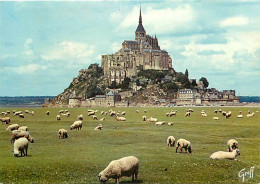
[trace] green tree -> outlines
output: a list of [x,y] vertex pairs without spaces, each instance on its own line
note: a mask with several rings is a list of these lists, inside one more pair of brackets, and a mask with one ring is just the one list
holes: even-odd
[[131,79],[127,77],[126,77],[122,83],[121,86],[122,89],[128,89],[129,87],[129,86]]
[[191,84],[191,85],[193,88],[197,86],[197,84],[195,80],[193,80]]
[[203,77],[198,81],[202,81],[205,88],[206,88],[210,85],[209,84],[208,80],[204,77]]
[[189,76],[189,74],[188,69],[186,69],[185,74],[188,78]]

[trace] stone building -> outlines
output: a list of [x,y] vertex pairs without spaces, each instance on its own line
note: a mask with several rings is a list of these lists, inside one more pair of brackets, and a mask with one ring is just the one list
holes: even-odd
[[110,85],[114,81],[117,83],[121,83],[126,77],[131,78],[137,75],[138,71],[141,69],[145,70],[149,69],[162,70],[167,70],[172,67],[172,60],[170,56],[167,51],[161,50],[156,35],[154,37],[147,35],[145,30],[142,24],[142,19],[141,8],[140,10],[139,23],[137,28],[135,32],[135,40],[124,40],[122,44],[122,48],[114,54],[110,55],[102,55],[102,67],[104,71],[104,76],[108,78]]

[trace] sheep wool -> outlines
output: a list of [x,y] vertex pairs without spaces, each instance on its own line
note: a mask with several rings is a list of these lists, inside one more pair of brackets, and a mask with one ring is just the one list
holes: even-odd
[[13,153],[16,158],[19,154],[20,152],[22,157],[22,155],[27,156],[28,144],[29,146],[28,141],[26,138],[22,137],[23,138],[20,138],[14,142],[14,148]]
[[176,154],[178,149],[180,146],[180,150],[182,154],[182,147],[183,149],[184,147],[186,154],[188,150],[189,153],[192,153],[191,145],[190,142],[184,139],[179,139],[176,144]]
[[0,122],[1,120],[3,125],[5,122],[5,124],[9,124],[11,121],[10,117],[3,117],[5,118],[0,118]]
[[81,130],[82,126],[82,121],[76,121],[71,125],[70,130],[76,129]]
[[118,184],[119,184],[119,178],[125,176],[129,177],[132,176],[132,181],[137,181],[137,177],[139,169],[139,161],[136,157],[132,156],[127,156],[129,157],[124,157],[118,160],[114,160],[110,162],[108,166],[102,171],[100,172],[98,176],[101,183],[104,183],[110,179],[111,178],[116,180],[114,181]]
[[19,126],[18,124],[11,124],[13,125],[9,125],[6,130],[11,130],[9,131],[18,130]]
[[28,127],[26,126],[22,126],[17,129],[19,130],[28,131]]
[[221,151],[215,152],[209,157],[212,159],[227,159],[236,160],[236,156],[240,155],[240,153],[238,149],[235,150],[231,151],[233,152],[227,152]]
[[232,152],[232,150],[238,149],[238,141],[235,140],[235,139],[231,139],[227,141],[228,151],[231,152]]
[[67,130],[63,129],[59,129],[58,133],[59,137],[60,138],[64,138],[62,139],[67,138],[68,138],[68,135]]
[[170,147],[168,146],[173,147],[175,146],[175,138],[173,136],[169,136],[167,139],[167,146]]

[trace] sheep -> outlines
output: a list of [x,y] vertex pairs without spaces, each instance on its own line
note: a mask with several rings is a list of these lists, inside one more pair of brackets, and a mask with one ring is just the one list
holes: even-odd
[[10,114],[10,111],[6,111],[7,114]]
[[9,131],[18,130],[19,126],[18,124],[11,124],[13,125],[9,125],[6,130],[11,130]]
[[187,153],[187,149],[189,153],[192,153],[191,145],[190,142],[184,139],[180,139],[177,141],[176,148],[176,154],[178,149],[180,146],[180,151],[182,154],[182,148],[184,148],[186,153]]
[[169,136],[167,139],[167,146],[170,147],[168,146],[173,147],[175,146],[175,138],[173,136]]
[[22,114],[17,115],[21,118],[24,118],[24,115]]
[[26,139],[32,143],[34,143],[34,139],[29,133],[29,132],[22,130],[13,130],[11,136],[11,143],[15,142],[15,140],[20,138],[23,137],[28,138]]
[[148,112],[146,111],[148,110],[144,110],[144,113]]
[[243,118],[243,116],[244,115],[241,114],[237,115],[237,118]]
[[23,138],[20,138],[14,142],[14,147],[13,154],[16,158],[19,154],[20,152],[22,157],[22,155],[27,156],[28,144],[29,146],[28,141],[26,138],[22,137]]
[[235,149],[237,150],[233,150],[232,152],[227,152],[221,151],[215,152],[209,157],[212,159],[226,159],[237,160],[236,157],[236,156],[240,155],[240,153],[238,149]]
[[13,114],[17,111],[15,110],[11,111],[13,112]]
[[88,114],[88,116],[95,115],[95,112],[93,111],[89,112],[88,112],[87,116]]
[[188,109],[188,112],[194,112],[194,110],[192,109]]
[[126,114],[124,110],[121,114],[121,115],[125,115]]
[[102,124],[100,124],[96,127],[95,128],[94,130],[102,130],[103,128]]
[[33,110],[32,112],[31,110],[31,115],[34,116],[35,115]]
[[94,120],[98,120],[97,116],[92,116],[93,121]]
[[115,111],[111,111],[110,114],[110,116],[116,116],[116,112]]
[[68,135],[67,130],[63,129],[59,129],[58,133],[59,139],[61,138],[65,139],[63,138],[68,138]]
[[168,125],[171,126],[173,125],[173,122],[168,122]]
[[49,115],[51,113],[48,111],[47,110],[46,115]]
[[60,121],[61,120],[61,116],[59,115],[57,115],[56,118],[56,120]]
[[7,113],[5,112],[1,112],[1,115],[5,115]]
[[254,115],[254,111],[252,114],[248,114],[245,116],[249,117],[253,117]]
[[203,117],[207,117],[207,114],[205,113],[202,114]]
[[222,111],[220,108],[219,110],[220,114]]
[[96,113],[99,111],[97,110],[93,111]]
[[66,110],[65,109],[65,113],[68,113],[70,111]]
[[167,118],[169,115],[169,113],[166,113]]
[[213,117],[213,120],[219,120],[219,117]]
[[65,110],[60,110],[59,112],[60,114],[65,112],[63,111]]
[[136,113],[139,113],[139,110],[136,110]]
[[142,116],[142,120],[145,121],[146,121],[146,116]]
[[81,130],[82,126],[82,121],[76,121],[71,125],[70,130],[76,129]]
[[165,123],[165,121],[160,121],[155,123],[156,127],[158,125],[164,125]]
[[117,121],[126,121],[126,118],[124,117],[119,117],[117,116],[115,117]]
[[190,115],[191,113],[190,112],[186,112],[185,117],[191,116]]
[[28,127],[26,126],[22,126],[17,129],[19,130],[28,131]]
[[81,114],[77,116],[78,121],[79,120],[83,120],[83,115]]
[[18,115],[23,113],[20,111],[17,111],[16,113],[15,111],[13,115],[15,116],[19,116]]
[[66,113],[60,113],[60,115],[64,116],[68,116],[67,115]]
[[174,115],[175,117],[177,112],[176,111],[171,111],[169,114],[170,117]]
[[69,117],[70,115],[70,113],[68,111],[66,114],[66,117]]
[[121,114],[117,112],[116,115],[117,116],[119,116]]
[[218,110],[214,110],[214,113],[218,113]]
[[10,117],[3,117],[5,118],[0,118],[0,122],[1,120],[3,125],[5,122],[5,124],[9,124],[11,121]]
[[27,114],[30,114],[30,111],[29,110],[25,110],[26,115]]
[[238,149],[238,143],[235,139],[231,139],[227,141],[228,151],[231,152],[232,152],[232,150]]
[[104,183],[110,179],[110,178],[115,179],[116,184],[119,184],[119,178],[125,176],[129,177],[132,176],[132,182],[137,182],[137,177],[139,169],[139,161],[136,157],[132,156],[127,156],[129,157],[124,157],[118,160],[114,160],[109,163],[109,164],[104,170],[99,173],[98,177],[100,182],[103,183]]
[[226,115],[226,119],[227,118],[231,117],[232,113],[230,110]]
[[150,122],[157,122],[157,118],[153,118],[151,117],[147,120]]
[[227,113],[224,111],[222,113],[223,116],[226,116]]
[[104,113],[104,111],[100,111],[102,112],[99,114],[103,115]]
[[104,117],[99,120],[101,121],[105,121],[105,117]]

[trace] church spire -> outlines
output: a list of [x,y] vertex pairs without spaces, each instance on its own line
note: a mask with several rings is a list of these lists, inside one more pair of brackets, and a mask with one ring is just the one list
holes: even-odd
[[142,24],[142,20],[141,9],[141,5],[140,7],[140,11],[139,20],[139,24]]

